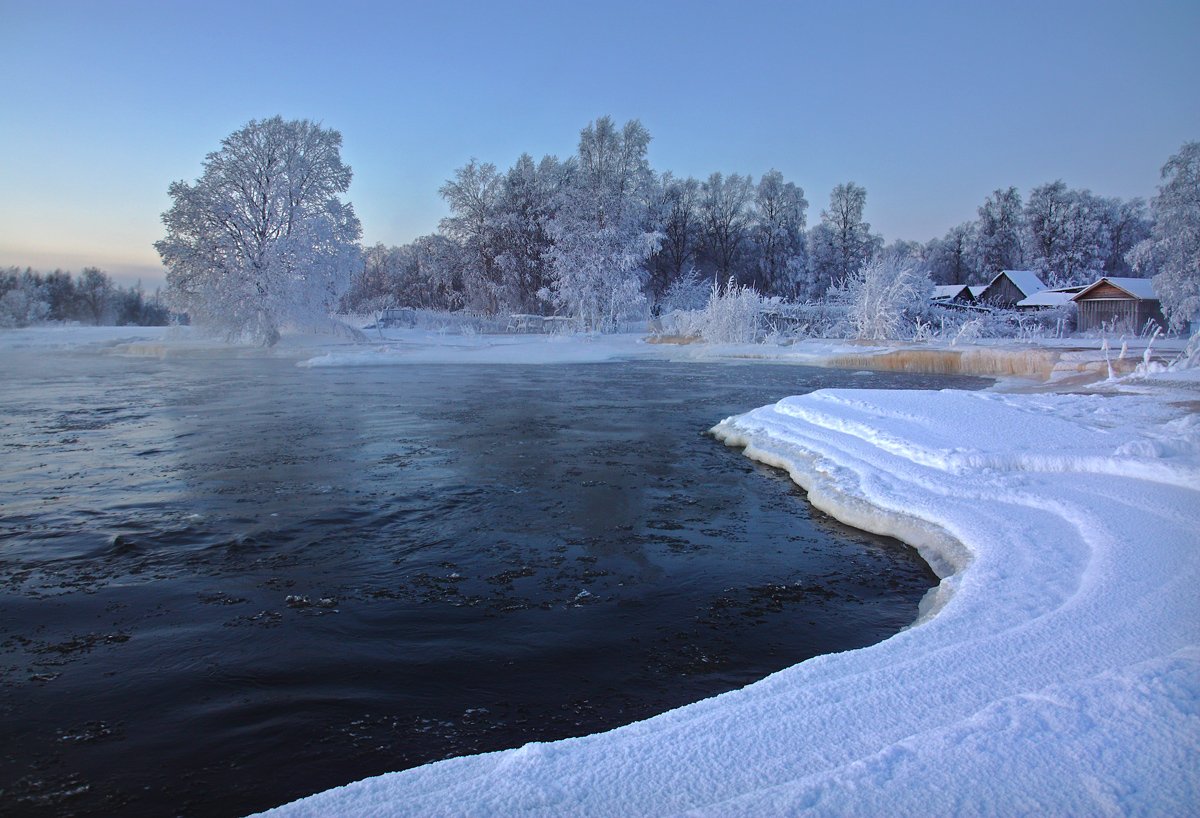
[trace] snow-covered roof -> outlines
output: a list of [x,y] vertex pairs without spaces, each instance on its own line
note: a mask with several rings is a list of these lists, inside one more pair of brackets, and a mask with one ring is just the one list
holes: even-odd
[[993,279],[992,283],[1002,276],[1006,277],[1027,297],[1048,288],[1033,271],[1023,270],[1003,270]]
[[933,287],[932,300],[951,300],[961,296],[965,289],[969,294],[970,290],[966,285],[940,285]]
[[1120,277],[1104,277],[1085,288],[1074,297],[1077,300],[1085,296],[1091,291],[1106,282],[1111,285],[1126,292],[1133,298],[1145,300],[1160,300],[1154,291],[1151,280],[1147,279]]
[[985,285],[973,285],[969,287],[969,289],[973,297],[977,298],[987,289],[988,285],[984,284]]
[[1053,307],[1064,306],[1072,302],[1075,293],[1061,290],[1042,290],[1018,302],[1016,307]]

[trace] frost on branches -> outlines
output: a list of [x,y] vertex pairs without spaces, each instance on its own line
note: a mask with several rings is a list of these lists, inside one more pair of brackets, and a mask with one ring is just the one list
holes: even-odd
[[230,338],[246,338],[270,347],[279,339],[281,326],[324,321],[361,261],[358,243],[362,230],[351,205],[338,199],[349,187],[352,172],[340,159],[341,135],[305,120],[289,121],[276,117],[251,123],[222,141],[221,149],[205,157],[202,175],[193,186],[181,181],[169,186],[174,205],[162,216],[168,235],[155,245],[167,269],[168,295],[176,309],[188,312],[193,323],[221,332]]
[[855,337],[874,340],[899,339],[914,323],[927,306],[932,292],[932,283],[927,272],[912,259],[894,254],[888,254],[865,263],[842,283],[833,294],[834,300],[844,302],[849,308],[847,317]]
[[1133,248],[1129,255],[1130,262],[1139,275],[1154,274],[1153,285],[1172,329],[1181,329],[1200,318],[1200,142],[1184,143],[1178,155],[1171,157],[1162,169],[1163,184],[1152,203],[1155,219],[1151,235]]
[[548,228],[555,243],[551,252],[554,300],[566,313],[581,318],[585,326],[602,331],[614,330],[620,321],[646,314],[646,301],[642,291],[646,261],[658,247],[661,235],[646,229],[643,223],[652,176],[645,154],[651,136],[636,119],[618,130],[609,117],[602,117],[582,130],[575,177],[564,192],[562,208]]

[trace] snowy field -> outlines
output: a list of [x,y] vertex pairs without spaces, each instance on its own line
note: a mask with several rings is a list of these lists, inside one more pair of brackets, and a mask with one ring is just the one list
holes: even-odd
[[[713,433],[751,457],[788,470],[817,506],[847,522],[912,543],[943,578],[915,626],[876,646],[809,660],[744,688],[603,734],[452,760],[358,782],[275,809],[271,815],[512,815],[1089,814],[1193,814],[1200,803],[1200,532],[1200,383],[1192,372],[1124,376],[1085,388],[1075,381],[1106,372],[1120,352],[1088,349],[974,351],[981,361],[1014,356],[1039,362],[1011,375],[1048,377],[1073,386],[1073,393],[827,390],[789,399],[719,422]],[[568,362],[647,356],[686,359],[747,358],[833,364],[897,352],[842,344],[743,348],[665,347],[633,337],[447,336],[411,332],[361,346],[290,342],[275,352],[314,367],[447,360]],[[213,347],[176,331],[78,330],[78,338],[31,330],[0,333],[0,346],[69,346],[127,354],[198,354]],[[1129,349],[1113,372],[1132,370],[1141,349]]]

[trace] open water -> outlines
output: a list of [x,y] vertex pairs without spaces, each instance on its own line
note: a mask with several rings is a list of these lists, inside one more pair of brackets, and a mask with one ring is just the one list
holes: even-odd
[[740,686],[814,655],[877,643],[913,621],[920,597],[938,581],[916,554],[899,543],[841,526],[812,509],[785,476],[752,463],[704,433],[725,416],[823,386],[975,388],[980,379],[839,372],[788,366],[637,362],[562,366],[414,366],[320,370],[273,358],[158,360],[15,351],[0,365],[0,815],[239,815],[374,774],[453,756],[605,730]]

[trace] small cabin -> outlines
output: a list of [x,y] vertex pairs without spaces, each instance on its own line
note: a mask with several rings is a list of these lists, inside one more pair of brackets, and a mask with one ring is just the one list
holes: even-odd
[[1082,332],[1106,329],[1139,333],[1151,320],[1161,327],[1166,327],[1160,300],[1154,292],[1151,280],[1145,279],[1104,277],[1085,288],[1072,298],[1078,309],[1077,320],[1077,330]]
[[948,306],[959,306],[972,304],[976,300],[969,286],[962,284],[954,285],[939,285],[934,287],[931,299],[933,303]]
[[978,297],[978,301],[989,306],[1012,310],[1020,302],[1046,289],[1046,285],[1031,271],[1003,270],[993,278]]

